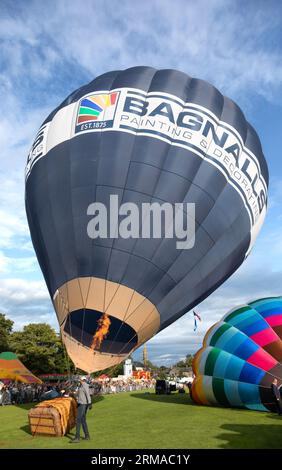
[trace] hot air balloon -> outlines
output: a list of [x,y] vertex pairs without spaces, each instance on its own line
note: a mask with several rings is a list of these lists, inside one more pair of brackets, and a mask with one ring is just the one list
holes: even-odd
[[228,313],[206,333],[203,343],[203,347],[196,353],[193,363],[193,367],[196,377],[192,386],[192,397],[196,403],[206,405],[216,405],[245,408],[259,411],[276,410],[273,396],[271,390],[271,384],[276,377],[280,386],[282,382],[282,297],[260,299],[235,309]]
[[[33,244],[56,311],[64,343],[70,357],[78,367],[88,372],[103,369],[120,362],[138,347],[203,300],[230,276],[241,264],[249,253],[265,217],[267,200],[268,172],[258,136],[237,105],[208,83],[175,70],[159,70],[149,67],[135,67],[125,70],[105,73],[74,92],[55,109],[40,127],[28,157],[26,169],[26,210]],[[190,249],[176,247],[176,235],[165,237],[116,236],[116,223],[112,222],[112,232],[106,236],[89,236],[89,225],[93,219],[92,203],[100,203],[111,211],[111,196],[117,197],[120,203],[131,203],[141,209],[143,204],[195,204],[195,218],[184,211],[184,219],[195,226],[195,239],[186,239]]]

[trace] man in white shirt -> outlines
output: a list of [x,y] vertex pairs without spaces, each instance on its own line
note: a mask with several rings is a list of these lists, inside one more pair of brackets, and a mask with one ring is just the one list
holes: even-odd
[[80,379],[80,385],[77,392],[77,400],[78,406],[77,410],[76,429],[76,433],[75,438],[70,441],[72,443],[80,443],[80,431],[81,425],[85,435],[84,440],[90,440],[89,432],[86,420],[86,416],[87,410],[92,408],[91,398],[89,390],[89,386],[87,380],[85,376],[81,376]]

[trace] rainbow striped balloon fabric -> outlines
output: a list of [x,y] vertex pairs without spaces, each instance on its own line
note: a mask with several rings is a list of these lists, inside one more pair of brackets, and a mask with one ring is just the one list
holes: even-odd
[[262,411],[275,410],[274,400],[271,390],[271,384],[274,378],[278,378],[278,385],[282,384],[282,297],[260,299],[235,309],[225,315],[222,320],[211,327],[206,334],[203,343],[203,347],[196,353],[193,363],[193,369],[196,376],[192,386],[192,398],[196,403],[204,405],[215,405],[245,408]]
[[11,352],[2,352],[0,355],[0,380],[18,381],[25,383],[42,383],[42,381],[30,372],[21,362],[18,358],[17,355]]

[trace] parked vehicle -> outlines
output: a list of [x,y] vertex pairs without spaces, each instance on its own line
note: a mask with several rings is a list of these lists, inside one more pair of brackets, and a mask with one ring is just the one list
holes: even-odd
[[171,392],[171,390],[170,385],[168,381],[163,379],[159,379],[156,381],[155,390],[156,394],[170,394]]

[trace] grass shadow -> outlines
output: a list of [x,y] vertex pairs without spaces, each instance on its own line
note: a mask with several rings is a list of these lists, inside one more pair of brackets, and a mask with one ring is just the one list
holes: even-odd
[[27,434],[32,435],[31,430],[30,432],[30,427],[29,425],[25,425],[21,427],[20,426],[20,430],[26,433]]
[[37,402],[31,402],[33,403],[17,404],[12,405],[10,406],[14,406],[21,409],[29,411],[32,408],[36,406]]
[[93,395],[92,398],[92,404],[95,404],[103,400],[104,400],[104,396],[102,395]]
[[258,425],[238,424],[225,424],[220,427],[225,432],[217,436],[218,439],[226,441],[218,447],[225,449],[282,449],[282,429],[281,425],[271,424],[272,425],[262,424]]
[[[30,427],[29,425],[25,425],[21,427],[20,426],[20,430],[29,435],[35,438],[38,436],[31,433]],[[61,437],[66,437],[70,439],[70,438],[74,437],[75,431],[75,426],[63,436]],[[49,436],[45,436],[45,437],[52,438],[56,438],[56,436],[48,435]],[[40,435],[37,437],[44,437],[44,436],[45,435]]]
[[267,417],[267,418],[276,420],[281,422],[282,424],[282,415],[279,416],[277,413],[269,413]]
[[158,395],[154,393],[150,392],[145,392],[143,393],[131,393],[130,396],[136,398],[159,403],[171,403],[180,404],[195,405],[191,400],[189,396],[189,394],[180,394],[176,392],[174,394],[173,392],[169,395]]

